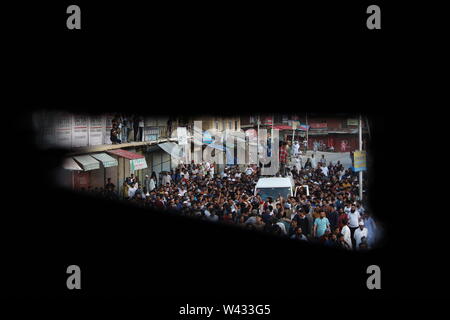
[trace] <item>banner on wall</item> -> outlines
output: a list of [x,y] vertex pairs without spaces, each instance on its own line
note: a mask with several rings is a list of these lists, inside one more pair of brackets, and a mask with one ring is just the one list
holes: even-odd
[[46,146],[50,147],[56,145],[55,118],[54,114],[43,111],[43,112],[34,115],[33,119],[35,122],[35,127],[39,133],[39,138],[40,144]]
[[89,119],[87,116],[81,115],[75,115],[74,117],[73,115],[72,136],[72,147],[84,147],[88,145],[88,129]]
[[69,114],[60,114],[55,117],[55,144],[61,147],[68,147],[70,148],[72,144],[72,116]]
[[103,116],[93,116],[89,118],[89,144],[90,146],[101,145],[103,144],[103,137],[105,129],[105,121]]

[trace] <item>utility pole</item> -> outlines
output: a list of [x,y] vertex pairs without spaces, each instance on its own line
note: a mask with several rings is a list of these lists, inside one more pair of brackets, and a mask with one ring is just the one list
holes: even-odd
[[305,154],[306,156],[308,145],[308,131],[309,133],[308,123],[307,112],[305,113],[306,125],[306,143]]
[[273,140],[274,132],[274,114],[272,114],[272,122],[271,137],[271,154],[272,154],[274,139]]
[[258,114],[257,117],[257,165],[259,168],[259,138],[260,122],[260,114]]
[[292,120],[292,130],[293,128],[292,135],[292,139],[291,143],[292,141],[292,147],[294,144],[295,133],[295,129],[294,122],[296,120]]
[[[359,171],[359,196],[361,202],[363,195],[363,171]],[[362,151],[362,122],[361,113],[359,116],[359,151]]]
[[272,114],[272,140],[273,142],[273,137],[274,123],[274,114]]

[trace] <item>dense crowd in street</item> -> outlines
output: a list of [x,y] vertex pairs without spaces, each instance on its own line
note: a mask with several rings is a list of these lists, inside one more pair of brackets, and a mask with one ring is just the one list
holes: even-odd
[[[341,248],[349,250],[364,250],[374,247],[379,237],[379,228],[364,204],[358,198],[358,176],[350,169],[345,169],[339,162],[335,163],[327,162],[323,156],[317,161],[313,156],[303,161],[298,161],[300,157],[295,147],[289,152],[292,165],[288,163],[286,159],[282,160],[282,175],[291,175],[297,188],[295,196],[262,199],[261,195],[254,195],[255,186],[260,176],[260,168],[255,165],[250,165],[243,168],[238,166],[229,166],[219,173],[216,165],[205,162],[197,164],[181,164],[173,170],[158,175],[154,172],[141,182],[133,174],[125,180],[118,193],[115,186],[109,179],[103,190],[92,190],[106,197],[124,199],[139,206],[175,212],[181,215],[213,222],[221,222],[252,230],[258,230],[302,241],[322,243],[326,246]],[[280,160],[288,154],[283,145],[280,151]],[[309,196],[305,190],[304,185],[309,186]]]

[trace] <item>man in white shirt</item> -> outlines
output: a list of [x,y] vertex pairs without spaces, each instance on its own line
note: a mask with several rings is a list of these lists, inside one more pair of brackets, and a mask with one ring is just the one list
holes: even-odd
[[300,144],[299,146],[298,141],[295,141],[292,147],[293,152],[293,156],[295,157],[298,156],[299,152]]
[[350,229],[353,243],[354,247],[356,244],[354,240],[354,233],[357,228],[358,230],[359,223],[361,219],[359,212],[354,204],[353,203],[349,212],[347,212],[348,221],[348,225]]
[[347,220],[345,218],[343,221],[343,226],[341,230],[341,233],[344,237],[344,241],[347,243],[351,250],[352,248],[351,232],[350,229],[347,224]]
[[355,205],[352,205],[350,211],[347,212],[348,220],[348,226],[351,228],[358,228],[361,217],[359,211],[360,210],[357,210]]
[[311,164],[313,169],[316,169],[317,166],[317,162],[315,156],[314,158],[314,154],[312,154],[311,157]]
[[327,169],[329,168],[325,166],[327,165],[323,165],[321,168],[322,172],[325,176],[328,176],[329,169]]
[[166,185],[168,182],[170,185],[171,179],[171,177],[169,173],[167,171],[165,175],[164,175],[162,180],[163,180],[162,182],[163,186],[167,186]]
[[302,160],[300,156],[298,154],[294,159],[294,161],[297,173],[297,175],[302,168]]
[[135,183],[134,186],[129,188],[128,191],[128,197],[130,198],[134,197],[135,193],[138,188],[138,183]]
[[366,238],[367,241],[368,230],[364,227],[364,223],[365,222],[361,221],[359,223],[359,228],[356,229],[354,233],[355,245],[355,249],[358,250],[359,250],[359,246],[362,238]]

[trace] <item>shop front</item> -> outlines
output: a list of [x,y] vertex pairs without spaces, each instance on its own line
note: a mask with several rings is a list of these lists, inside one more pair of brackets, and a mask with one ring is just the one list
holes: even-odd
[[86,190],[104,187],[108,178],[111,178],[112,183],[116,183],[118,160],[105,153],[95,153],[97,154],[86,155],[82,155],[66,158],[63,163],[64,170],[63,175],[66,176],[65,180],[71,181],[64,184],[78,190],[82,189]]
[[156,145],[152,146],[149,146],[146,151],[146,157],[150,164],[151,164],[148,171],[149,176],[154,171],[157,177],[159,182],[160,174],[165,171],[170,171],[172,168],[172,153],[177,156],[179,156],[181,151],[178,147],[174,147],[169,143],[165,143]]
[[111,156],[106,153],[98,153],[90,155],[101,163],[101,167],[99,170],[95,170],[91,171],[91,186],[94,188],[103,188],[106,184],[108,178],[111,178],[111,182],[116,185],[116,191],[117,189],[117,172],[118,160],[114,157]]
[[75,185],[75,177],[79,172],[83,171],[83,170],[74,159],[69,157],[63,160],[62,166],[64,170],[60,170],[57,177],[57,180],[60,185],[67,188],[74,189]]
[[126,178],[131,176],[132,173],[138,178],[140,182],[143,182],[145,174],[144,169],[148,168],[147,167],[147,163],[144,155],[134,152],[122,149],[108,150],[107,152],[109,155],[118,157],[117,176],[117,185],[120,187],[116,190],[121,190],[121,189]]
[[73,184],[73,188],[76,190],[88,190],[92,188],[91,181],[91,171],[100,169],[100,162],[94,158],[89,155],[81,155],[79,156],[74,156],[73,159],[82,169],[82,171],[74,171]]

